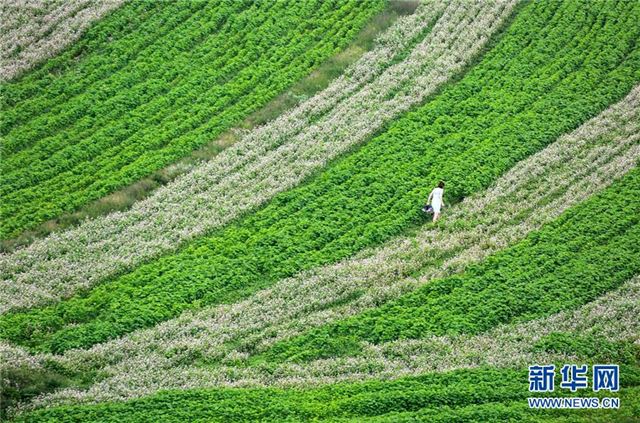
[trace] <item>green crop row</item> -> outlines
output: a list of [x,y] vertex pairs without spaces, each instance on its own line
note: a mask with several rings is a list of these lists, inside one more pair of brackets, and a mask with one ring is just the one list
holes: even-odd
[[[204,5],[192,4],[181,9],[183,13],[170,8],[163,8],[159,2],[136,2],[124,7],[118,8],[105,18],[88,28],[83,36],[60,53],[44,62],[39,66],[24,74],[17,80],[3,84],[4,104],[8,108],[0,125],[0,134],[6,135],[7,131],[52,106],[82,92],[88,86],[112,73],[117,72],[156,40],[161,39]],[[107,33],[111,38],[109,43],[103,42]],[[156,15],[158,19],[151,19],[150,15]],[[99,48],[102,54],[94,54]],[[163,19],[165,24],[160,28]],[[85,78],[77,77],[85,74]]]
[[263,358],[270,362],[288,360],[299,361],[358,353],[362,342],[380,343],[401,339],[412,339],[432,336],[481,333],[502,324],[526,321],[580,306],[619,286],[640,271],[640,170],[636,169],[601,193],[565,212],[561,217],[530,235],[521,242],[486,259],[482,263],[471,266],[462,274],[434,281],[415,291],[389,303],[356,316],[312,330],[306,334],[274,345]]
[[[158,82],[170,83],[181,74],[189,75],[188,66],[183,59],[193,59],[192,67],[199,67],[203,65],[203,50],[207,47],[219,48],[223,43],[215,34],[232,36],[231,31],[239,29],[236,23],[228,19],[230,13],[248,13],[254,11],[239,1],[234,8],[216,7],[212,6],[199,10],[192,10],[189,18],[159,40],[147,46],[121,68],[100,80],[90,84],[82,83],[85,78],[79,78],[78,86],[73,85],[60,94],[45,96],[49,90],[43,90],[42,94],[10,110],[10,117],[17,114],[28,105],[32,108],[20,115],[22,121],[7,128],[8,138],[5,143],[6,150],[11,153],[23,151],[18,157],[24,156],[34,144],[41,149],[42,139],[56,134],[62,128],[69,132],[66,127],[88,129],[92,118],[118,116],[124,112],[121,108],[125,98],[129,97],[132,106],[145,103],[155,98]],[[190,33],[193,25],[201,25],[204,37],[196,37]],[[194,46],[193,51],[186,50],[184,41],[193,39],[200,43]],[[58,147],[58,138],[51,138],[55,146],[48,151],[55,152]],[[160,68],[155,66],[159,60],[165,60],[167,65]],[[91,104],[97,98],[101,99],[101,103]],[[173,87],[169,86],[160,87],[167,91]],[[33,153],[42,153],[36,147]],[[238,41],[239,35],[235,33],[236,38],[232,41]],[[36,126],[45,121],[48,125]],[[88,74],[86,79],[92,79],[92,74]],[[91,71],[83,68],[84,73]],[[213,51],[220,56],[220,51]],[[68,91],[76,93],[71,96]],[[137,47],[131,44],[130,49]],[[60,98],[61,94],[68,98]],[[63,74],[61,80],[68,74]],[[7,168],[13,170],[14,166]],[[55,113],[53,117],[48,115]]]
[[[355,2],[250,2],[208,3],[204,9],[194,13],[177,29],[141,52],[119,71],[80,89],[81,93],[54,104],[44,97],[42,107],[29,101],[34,116],[27,120],[20,113],[8,111],[9,116],[21,116],[21,124],[7,130],[3,144],[5,154],[2,164],[2,231],[4,237],[106,194],[151,172],[189,153],[261,106],[347,43],[382,6],[382,0],[367,4]],[[166,3],[166,7],[180,9],[179,3]]]
[[[122,113],[122,110],[112,110],[113,106],[123,102],[126,97],[135,105],[141,105],[154,98],[155,91],[161,88],[167,91],[172,88],[169,84],[177,78],[191,77],[194,68],[211,67],[212,73],[207,73],[206,77],[226,81],[251,60],[270,52],[268,48],[274,43],[274,37],[291,35],[285,32],[291,25],[286,19],[280,26],[275,26],[270,18],[274,15],[282,17],[282,10],[275,8],[259,8],[255,2],[249,7],[241,2],[234,2],[235,7],[230,9],[211,5],[199,13],[193,13],[187,23],[168,34],[163,40],[147,48],[121,70],[107,79],[90,86],[90,90],[77,95],[70,101],[59,101],[48,109],[42,106],[47,113],[43,115],[35,113],[28,122],[12,129],[9,133],[11,137],[6,144],[8,151],[15,152],[69,124],[79,124],[72,119],[85,112],[97,96],[108,103],[93,105],[99,109],[89,111],[90,118],[101,113]],[[304,11],[294,9],[292,16],[304,15]],[[269,36],[257,38],[261,31],[268,32]],[[193,26],[199,26],[198,34],[193,34]],[[48,124],[44,127],[36,125],[43,120]],[[161,60],[167,64],[161,67],[155,66]],[[285,38],[278,44],[286,45],[289,40]],[[245,34],[248,28],[255,29],[251,34]],[[177,91],[190,93],[188,89],[182,88]],[[235,11],[238,16],[230,16]],[[320,9],[320,13],[328,11]],[[177,92],[170,91],[175,96]]]
[[640,19],[640,4],[625,1],[600,3],[571,1],[560,4],[555,2],[533,2],[525,7],[489,53],[462,80],[425,105],[395,122],[389,129],[352,154],[341,159],[303,185],[277,196],[267,206],[171,255],[162,257],[84,293],[50,306],[0,316],[0,337],[40,351],[61,352],[71,348],[86,347],[143,327],[148,327],[190,309],[237,300],[303,269],[335,261],[394,236],[421,220],[419,209],[432,185],[440,178],[447,180],[445,195],[450,203],[489,186],[496,178],[520,160],[537,151],[626,94],[640,78],[640,49],[636,45],[640,27],[630,24]]
[[587,421],[596,413],[610,421],[623,417],[637,406],[640,381],[640,371],[636,365],[622,365],[620,370],[621,390],[615,394],[578,391],[575,395],[566,390],[536,396],[615,396],[621,398],[622,409],[616,410],[561,410],[549,411],[529,409],[526,398],[530,396],[527,372],[522,370],[481,368],[438,374],[430,374],[391,381],[373,381],[354,383],[343,383],[316,388],[290,389],[258,388],[169,391],[123,403],[108,403],[80,406],[64,406],[36,411],[20,417],[16,421],[26,422],[45,421],[67,422],[138,421],[312,421],[322,420],[341,421],[428,421],[432,422],[479,421],[541,421],[570,416],[573,421]]

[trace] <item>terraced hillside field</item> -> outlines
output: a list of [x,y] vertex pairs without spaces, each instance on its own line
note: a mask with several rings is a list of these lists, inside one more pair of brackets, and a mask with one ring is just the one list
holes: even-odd
[[[2,5],[8,17],[2,68],[2,238],[5,251],[0,254],[0,417],[17,421],[631,421],[640,417],[640,113],[640,3],[626,1],[398,0],[133,2],[28,2]],[[619,389],[564,389],[564,364],[591,365],[619,365]],[[118,208],[73,221],[65,217],[114,195],[128,195],[155,174],[180,171]],[[529,406],[529,397],[615,399],[620,406],[595,409],[537,409]],[[529,366],[555,364],[555,391],[531,392]],[[437,181],[445,181],[443,216],[435,223],[420,210]],[[182,167],[203,145],[216,151]],[[292,93],[315,80],[327,79],[302,95]],[[259,114],[270,117],[263,123],[245,126]]]

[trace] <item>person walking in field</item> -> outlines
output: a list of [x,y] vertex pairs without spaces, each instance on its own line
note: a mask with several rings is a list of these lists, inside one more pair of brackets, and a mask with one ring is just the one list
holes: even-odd
[[431,205],[433,212],[433,222],[435,222],[440,218],[441,208],[444,204],[443,199],[444,188],[445,184],[444,181],[440,181],[437,187],[433,189],[429,195],[427,202],[428,205]]

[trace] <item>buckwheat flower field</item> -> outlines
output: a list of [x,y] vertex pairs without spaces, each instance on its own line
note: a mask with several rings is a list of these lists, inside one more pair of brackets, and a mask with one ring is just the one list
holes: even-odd
[[[547,422],[636,421],[640,413],[640,2],[617,0],[273,0],[2,0],[0,21],[2,117],[0,127],[0,421],[31,422],[347,421],[360,422]],[[423,211],[429,196],[434,212]]]

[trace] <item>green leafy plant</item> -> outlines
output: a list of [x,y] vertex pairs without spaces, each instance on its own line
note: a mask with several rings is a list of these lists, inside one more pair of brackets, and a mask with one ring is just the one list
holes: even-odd
[[[180,158],[209,141],[266,103],[348,43],[374,14],[384,7],[383,1],[311,2],[175,2],[150,5],[145,2],[131,2],[98,24],[80,44],[34,73],[3,87],[7,108],[0,130],[3,137],[2,184],[0,189],[2,221],[0,229],[3,238],[107,194]],[[140,29],[130,34],[131,25]]]
[[600,4],[571,2],[563,3],[533,3],[524,8],[493,49],[464,78],[429,103],[403,117],[363,147],[328,167],[302,186],[277,196],[266,207],[192,244],[176,254],[160,258],[75,297],[47,307],[0,316],[0,336],[39,351],[61,352],[71,348],[85,347],[170,318],[190,308],[235,301],[303,269],[335,261],[380,242],[420,222],[419,209],[429,187],[439,179],[447,180],[446,194],[449,204],[486,187],[516,162],[537,151],[624,95],[640,78],[640,51],[635,42],[640,28],[630,23],[640,20],[640,5],[626,2]]
[[[559,219],[533,233],[517,244],[491,256],[479,264],[470,266],[463,274],[434,281],[417,290],[389,303],[356,316],[311,330],[306,334],[276,344],[261,357],[255,360],[274,362],[285,360],[302,361],[358,353],[354,345],[358,340],[376,343],[443,335],[476,334],[503,324],[526,321],[580,306],[619,286],[639,272],[640,236],[640,170],[635,170],[608,189],[564,213]],[[540,347],[575,352],[593,352],[593,345],[576,340],[568,345],[554,343],[553,336],[541,342]],[[333,345],[350,345],[338,351]]]
[[[72,406],[64,406],[36,411],[19,417],[16,421],[24,422],[39,421],[171,421],[200,420],[233,422],[238,421],[298,421],[303,420],[326,421],[430,421],[439,422],[462,421],[551,421],[555,418],[570,417],[572,421],[592,421],[588,410],[561,410],[549,411],[528,409],[526,398],[532,394],[528,391],[527,372],[519,369],[502,369],[480,368],[385,381],[373,381],[354,383],[343,383],[317,388],[258,388],[169,391],[127,402]],[[621,366],[621,403],[626,406],[618,410],[598,410],[610,421],[629,416],[630,410],[638,405],[638,366]],[[597,395],[563,391],[562,396],[580,395],[601,396]]]

